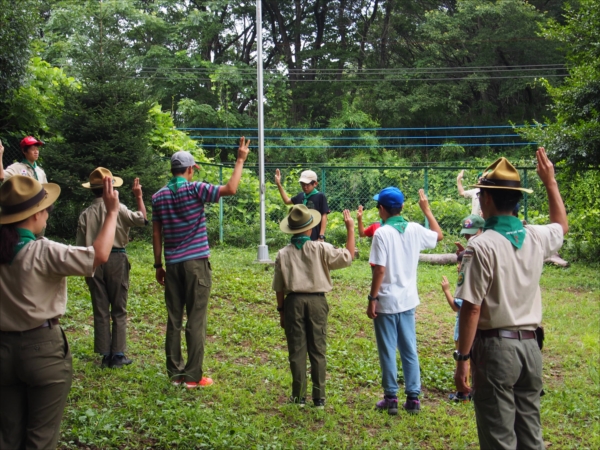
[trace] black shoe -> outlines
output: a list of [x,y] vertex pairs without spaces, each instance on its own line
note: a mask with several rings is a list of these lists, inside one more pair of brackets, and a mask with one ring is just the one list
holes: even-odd
[[128,358],[124,355],[113,355],[111,359],[110,360],[109,367],[112,368],[120,368],[124,366],[125,365],[130,365],[133,361],[134,360]]
[[292,396],[288,399],[288,403],[292,404],[296,404],[299,405],[300,408],[304,408],[306,404],[306,400],[305,397],[300,398]]
[[325,407],[325,399],[323,398],[319,398],[317,399],[313,399],[314,404],[315,408],[322,409],[326,408]]
[[106,368],[110,366],[111,356],[112,355],[103,355],[103,357],[101,363],[101,368]]

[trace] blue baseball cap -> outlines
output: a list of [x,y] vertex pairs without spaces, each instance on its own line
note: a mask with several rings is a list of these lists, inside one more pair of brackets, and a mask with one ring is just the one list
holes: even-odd
[[378,202],[382,205],[386,207],[393,208],[402,207],[404,202],[404,195],[401,190],[395,187],[386,187],[378,194],[373,197],[374,200]]

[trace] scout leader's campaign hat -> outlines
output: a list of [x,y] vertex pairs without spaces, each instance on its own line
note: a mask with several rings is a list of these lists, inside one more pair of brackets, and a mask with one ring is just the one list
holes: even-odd
[[304,204],[299,204],[293,206],[290,210],[288,216],[281,221],[280,226],[281,231],[288,234],[298,234],[313,228],[321,222],[321,213],[315,210],[309,209]]
[[171,169],[180,168],[194,167],[197,169],[201,169],[196,163],[193,157],[190,152],[184,151],[178,151],[172,155],[171,160]]
[[403,206],[404,200],[404,195],[401,190],[396,187],[386,187],[373,197],[373,199],[382,205],[389,208],[398,208]]
[[0,188],[0,224],[9,224],[19,222],[28,218],[34,214],[47,208],[53,204],[59,196],[61,189],[57,184],[51,183],[42,184],[33,178],[19,175],[15,175],[2,184]]
[[89,182],[81,184],[83,187],[89,189],[99,189],[103,188],[103,179],[107,177],[111,177],[113,181],[113,187],[119,187],[123,185],[123,180],[119,177],[114,177],[110,170],[102,167],[98,167],[90,174],[89,178]]
[[27,136],[21,140],[20,145],[22,149],[29,146],[34,145],[44,146],[44,142],[32,136]]
[[473,235],[477,234],[478,230],[483,228],[485,223],[484,219],[481,216],[472,214],[462,220],[461,224],[462,228],[460,232],[461,235],[466,235],[464,234]]
[[519,174],[516,168],[505,158],[501,157],[488,167],[486,169],[476,185],[472,185],[472,187],[487,189],[499,189],[516,190],[525,192],[531,194],[533,190],[521,187],[521,183]]
[[301,183],[309,184],[313,182],[317,182],[318,180],[317,175],[314,171],[310,170],[302,171],[299,181]]

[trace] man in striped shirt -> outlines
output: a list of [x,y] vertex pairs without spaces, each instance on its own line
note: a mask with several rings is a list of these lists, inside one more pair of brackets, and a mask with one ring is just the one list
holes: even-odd
[[[171,172],[173,176],[167,185],[152,196],[153,246],[157,281],[165,287],[165,297],[168,315],[165,347],[167,371],[172,383],[177,386],[184,383],[187,389],[212,385],[212,379],[203,376],[202,368],[207,320],[207,308],[211,285],[211,267],[208,259],[210,254],[207,234],[204,204],[218,202],[220,197],[235,195],[240,181],[244,163],[249,152],[249,141],[241,136],[236,163],[231,177],[225,186],[217,186],[202,182],[193,182],[194,169],[199,168],[190,153],[183,151],[175,153],[171,159]],[[181,350],[181,334],[184,309],[187,315],[186,334],[188,361],[184,363]],[[162,253],[163,241],[166,270],[162,264]]]

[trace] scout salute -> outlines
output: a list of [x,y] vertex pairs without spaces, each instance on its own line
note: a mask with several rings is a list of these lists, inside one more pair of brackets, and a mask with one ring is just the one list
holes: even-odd
[[346,249],[338,249],[327,243],[314,241],[310,239],[311,232],[321,219],[320,213],[303,205],[295,205],[280,224],[280,229],[285,233],[292,234],[291,243],[279,251],[276,258],[274,277],[272,286],[276,294],[281,327],[284,328],[288,346],[290,367],[292,374],[292,394],[290,401],[304,407],[306,394],[306,364],[307,350],[311,364],[312,396],[315,407],[321,408],[325,406],[326,359],[326,337],[328,305],[324,294],[332,290],[330,271],[350,266],[354,252],[354,223],[347,209],[343,213],[347,234]]
[[[133,362],[125,356],[126,342],[127,314],[126,310],[128,295],[130,265],[125,251],[130,227],[141,227],[147,224],[146,210],[142,196],[142,187],[136,177],[132,190],[136,199],[138,212],[132,212],[124,204],[120,205],[114,242],[108,262],[98,267],[92,277],[86,277],[91,296],[94,316],[94,351],[102,356],[101,367],[119,368]],[[110,177],[113,181],[113,189],[122,186],[123,180],[118,177],[113,177],[110,171],[99,166],[89,175],[89,182],[81,184],[84,188],[91,189],[96,198],[88,208],[81,213],[78,223],[76,245],[89,247],[93,243],[105,220],[106,210],[103,200],[103,178]],[[112,318],[112,334],[111,331],[111,316]]]
[[295,205],[302,204],[319,212],[321,216],[321,222],[315,225],[309,238],[314,241],[324,241],[327,222],[327,216],[330,211],[327,202],[325,195],[317,190],[318,183],[317,174],[311,170],[302,171],[299,181],[303,192],[300,193],[290,199],[284,189],[281,183],[281,175],[278,168],[275,175],[275,181],[282,199],[286,205]]
[[[244,163],[249,152],[249,141],[241,137],[236,163],[230,179],[225,186],[217,186],[201,182],[193,182],[194,168],[199,168],[189,152],[181,151],[174,154],[171,159],[171,172],[173,176],[167,185],[152,196],[153,246],[157,282],[165,287],[165,298],[168,315],[165,346],[167,371],[172,383],[179,386],[183,381],[188,389],[212,385],[212,379],[203,376],[203,362],[207,320],[207,309],[212,281],[212,273],[209,261],[210,251],[208,241],[204,208],[205,203],[218,202],[220,197],[235,195],[240,181]],[[188,361],[184,363],[181,350],[181,334],[184,310],[187,315],[186,334]],[[163,240],[166,270],[161,263]]]
[[473,396],[480,447],[485,449],[500,448],[544,449],[540,418],[540,395],[542,388],[542,359],[535,332],[542,319],[541,294],[539,284],[544,260],[559,249],[568,230],[566,211],[554,175],[554,169],[543,148],[537,150],[537,171],[548,195],[550,226],[525,226],[511,213],[524,192],[533,192],[522,187],[518,171],[504,158],[499,159],[487,168],[476,187],[480,189],[480,202],[485,222],[484,233],[470,240],[464,254],[455,297],[463,299],[460,315],[458,348],[453,355],[457,362],[455,381],[458,392],[470,392],[465,382],[468,359],[472,356]]
[[46,175],[44,171],[37,163],[40,148],[45,143],[31,136],[27,136],[21,140],[20,145],[23,156],[23,161],[9,165],[6,169],[3,169],[2,159],[4,148],[0,141],[0,182],[7,180],[11,177],[17,175],[26,176],[34,178],[41,183],[47,183]]
[[385,397],[375,405],[377,410],[387,410],[388,414],[394,415],[398,413],[396,348],[400,351],[407,398],[403,406],[407,412],[414,414],[420,412],[420,403],[418,399],[421,387],[419,361],[417,351],[415,321],[415,311],[419,301],[417,289],[417,267],[421,250],[434,248],[443,237],[442,232],[429,207],[428,201],[422,188],[419,192],[420,196],[419,205],[430,225],[429,230],[414,222],[408,222],[400,215],[404,201],[404,194],[397,187],[387,187],[374,197],[383,225],[376,231],[373,239],[369,261],[372,265],[372,279],[371,288],[368,298],[367,316],[373,320],[382,374],[382,383]]
[[481,215],[481,210],[478,197],[479,189],[471,189],[465,191],[462,185],[462,180],[464,176],[464,170],[461,170],[457,177],[457,185],[458,193],[465,198],[471,199],[472,204],[471,207],[471,215]]
[[105,221],[93,244],[88,247],[71,247],[42,238],[35,238],[45,227],[53,204],[59,196],[60,188],[55,184],[41,184],[33,178],[15,175],[0,187],[0,340],[0,449],[52,449],[56,447],[60,431],[60,422],[72,379],[72,357],[63,331],[59,325],[59,318],[65,313],[67,297],[66,276],[93,276],[95,268],[108,261],[114,237],[119,207],[118,193],[112,189],[112,179],[105,178],[103,199],[107,210]]

